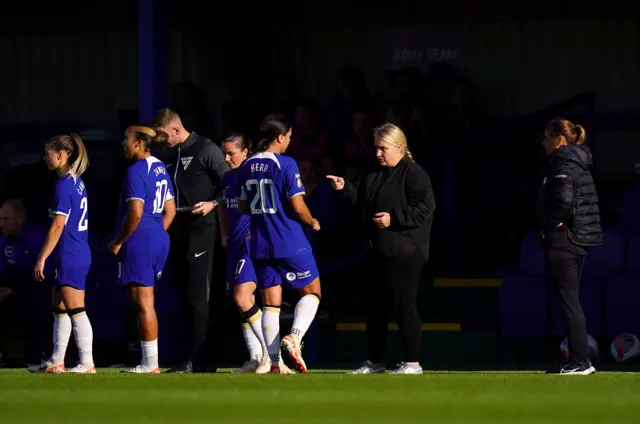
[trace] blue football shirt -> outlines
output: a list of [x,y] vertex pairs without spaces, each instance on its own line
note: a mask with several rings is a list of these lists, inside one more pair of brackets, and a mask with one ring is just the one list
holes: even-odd
[[290,202],[291,197],[305,194],[299,170],[296,161],[289,157],[269,152],[262,152],[252,156],[243,163],[240,180],[241,188],[241,200],[247,201],[251,216],[251,223],[250,230],[251,234],[250,253],[253,258],[284,258],[297,256],[311,252],[311,247],[304,233],[302,226],[292,208]]
[[86,189],[84,183],[80,177],[76,177],[71,174],[66,174],[55,183],[53,201],[49,213],[51,218],[57,215],[65,216],[65,226],[56,249],[57,265],[63,268],[74,268],[80,266],[91,266],[91,254],[88,242],[88,201]]
[[247,251],[247,239],[250,229],[250,216],[242,214],[238,211],[238,203],[241,193],[241,188],[239,184],[239,180],[241,168],[228,170],[224,175],[221,182],[222,190],[222,199],[226,205],[228,228],[228,249]]
[[159,229],[164,233],[164,228],[162,225],[162,216],[165,202],[174,198],[173,186],[170,177],[164,164],[157,158],[152,156],[139,160],[128,168],[124,182],[121,195],[118,222],[120,224],[127,212],[127,203],[132,200],[141,200],[144,204],[143,213],[142,218],[136,230]]

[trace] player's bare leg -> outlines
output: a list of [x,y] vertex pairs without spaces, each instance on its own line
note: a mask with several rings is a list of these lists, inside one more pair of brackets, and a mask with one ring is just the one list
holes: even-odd
[[142,363],[136,367],[128,371],[128,373],[143,374],[159,374],[160,370],[158,360],[158,322],[155,307],[154,287],[143,286],[131,284],[128,287],[129,295],[136,309],[139,333],[141,341]]

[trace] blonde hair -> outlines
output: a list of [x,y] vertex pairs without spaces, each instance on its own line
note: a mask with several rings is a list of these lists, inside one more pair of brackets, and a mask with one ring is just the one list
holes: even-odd
[[78,134],[73,133],[68,135],[62,135],[56,136],[48,140],[45,146],[46,150],[52,150],[58,152],[65,151],[68,156],[69,173],[76,177],[80,176],[85,172],[89,165],[88,153],[84,144],[81,138]]
[[413,157],[408,147],[407,139],[403,131],[397,126],[391,123],[386,123],[374,129],[373,131],[374,141],[379,139],[396,146],[400,146],[404,153],[404,155],[413,161]]
[[168,142],[168,134],[154,126],[150,127],[141,125],[134,125],[136,126],[131,126],[127,129],[127,133],[133,133],[135,139],[143,142],[145,146],[145,150],[150,150],[152,143],[156,143],[160,144]]
[[561,136],[565,137],[568,144],[575,144],[582,145],[586,140],[586,130],[580,125],[575,125],[567,119],[561,118],[556,118],[548,124],[545,130],[552,139],[555,139]]

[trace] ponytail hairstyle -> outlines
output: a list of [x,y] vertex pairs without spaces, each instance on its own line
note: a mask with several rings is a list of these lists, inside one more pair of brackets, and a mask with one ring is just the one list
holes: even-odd
[[73,133],[68,135],[58,135],[48,140],[45,145],[45,150],[52,150],[56,152],[66,152],[68,157],[67,165],[69,169],[67,171],[75,177],[79,177],[85,172],[89,165],[88,153],[84,144],[81,138],[78,134]]
[[404,156],[413,161],[414,161],[412,154],[408,147],[407,139],[403,131],[397,126],[391,123],[386,123],[373,130],[374,140],[382,140],[391,144],[398,146],[403,150]]
[[223,140],[223,144],[226,143],[231,143],[235,146],[242,151],[242,150],[246,149],[248,150],[247,157],[253,153],[253,147],[251,139],[245,134],[241,132],[232,132]]
[[567,144],[576,144],[581,145],[585,143],[586,139],[586,131],[582,125],[575,125],[566,119],[562,118],[556,118],[549,123],[546,128],[545,131],[550,138],[554,140],[561,136],[565,137]]
[[165,132],[158,129],[155,125],[149,126],[136,125],[128,128],[127,133],[133,133],[134,139],[143,142],[145,147],[145,151],[150,151],[152,143],[157,143],[159,144],[168,142],[168,134]]
[[260,127],[260,138],[254,151],[261,152],[267,150],[271,144],[277,140],[278,136],[284,136],[291,130],[292,126],[288,119],[283,114],[271,114],[264,119]]

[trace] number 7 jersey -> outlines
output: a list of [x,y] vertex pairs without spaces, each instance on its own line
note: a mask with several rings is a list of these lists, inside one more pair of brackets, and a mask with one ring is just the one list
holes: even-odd
[[251,257],[256,259],[271,258],[286,258],[311,253],[311,247],[303,231],[302,226],[290,203],[292,197],[305,194],[299,170],[296,161],[289,157],[269,152],[262,152],[254,155],[247,159],[241,166],[241,174],[239,180],[241,187],[241,194],[240,199],[246,201],[251,214],[251,222],[250,229],[251,239],[249,244]]
[[61,177],[55,184],[53,200],[49,213],[51,219],[57,215],[65,216],[65,225],[56,249],[57,267],[62,268],[73,268],[91,265],[91,254],[88,242],[88,201],[86,189],[84,183],[80,177],[76,177],[69,173]]

